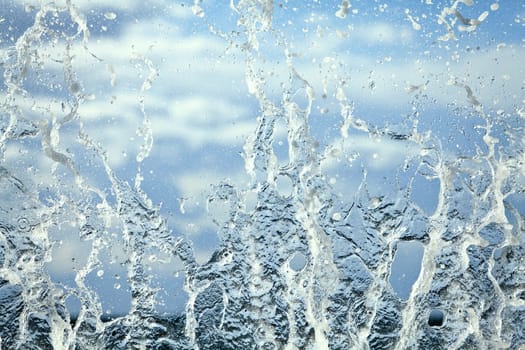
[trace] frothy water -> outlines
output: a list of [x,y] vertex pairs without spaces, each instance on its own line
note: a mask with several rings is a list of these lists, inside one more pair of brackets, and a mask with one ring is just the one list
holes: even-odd
[[[0,343],[2,349],[517,349],[525,347],[525,238],[523,226],[525,179],[523,71],[519,64],[524,53],[523,38],[510,35],[523,29],[524,18],[501,5],[456,1],[445,7],[426,2],[410,9],[393,9],[384,4],[343,0],[334,6],[311,1],[301,9],[288,2],[241,0],[223,7],[196,0],[190,4],[169,4],[159,1],[111,5],[79,1],[27,2],[10,1],[0,15],[3,83],[0,122]],[[485,29],[492,18],[513,23],[496,34]],[[190,177],[176,176],[187,167]]]

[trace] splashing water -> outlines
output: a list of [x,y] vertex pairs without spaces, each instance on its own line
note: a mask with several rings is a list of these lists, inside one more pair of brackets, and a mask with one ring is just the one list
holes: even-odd
[[[0,344],[2,349],[515,349],[525,348],[525,237],[524,233],[525,183],[523,38],[511,36],[523,29],[523,16],[513,13],[521,5],[479,4],[458,0],[443,8],[428,1],[408,9],[349,0],[327,5],[313,0],[300,10],[287,1],[240,0],[225,7],[200,1],[176,5],[161,1],[109,5],[70,0],[50,2],[8,2],[0,14],[2,87],[0,123]],[[491,16],[499,23],[514,23],[498,33],[489,33]]]

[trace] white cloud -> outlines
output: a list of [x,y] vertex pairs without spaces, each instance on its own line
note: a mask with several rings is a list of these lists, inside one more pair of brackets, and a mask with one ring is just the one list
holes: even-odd
[[406,45],[413,41],[414,37],[412,28],[405,23],[395,26],[386,22],[377,22],[373,23],[360,23],[353,26],[349,26],[348,35],[348,40],[352,42],[353,40],[361,41],[373,46],[380,45]]
[[[72,3],[75,7],[83,11],[98,8],[111,8],[129,11],[143,5],[142,1],[137,0],[115,1],[108,3],[108,1],[102,0],[76,0]],[[20,4],[38,8],[42,4],[42,0],[14,0]],[[66,0],[58,0],[53,2],[55,6],[64,8],[67,7]],[[163,3],[162,1],[150,0],[148,2],[151,6],[155,6]]]
[[313,86],[318,104],[323,91],[327,90],[328,100],[334,100],[338,86],[342,87],[347,99],[375,109],[382,108],[405,113],[410,107],[415,95],[424,94],[435,101],[435,106],[444,107],[451,103],[464,107],[469,104],[464,88],[452,85],[453,80],[470,86],[482,104],[488,107],[497,105],[510,111],[516,104],[523,103],[521,96],[521,89],[525,80],[525,72],[520,62],[525,53],[525,48],[518,45],[511,45],[501,48],[492,47],[486,50],[457,53],[452,50],[443,50],[443,57],[435,53],[421,56],[410,56],[396,51],[386,54],[381,51],[352,49],[334,52],[338,39],[332,38],[316,42],[316,51],[304,51],[302,56],[294,59],[294,66],[297,72]]
[[243,167],[231,167],[226,173],[215,169],[211,171],[208,169],[204,169],[182,172],[172,175],[172,184],[179,188],[184,198],[195,198],[209,192],[213,186],[225,180],[229,183],[240,186],[238,188],[243,188],[250,180]]
[[[200,35],[187,36],[174,29],[166,33],[157,33],[157,22],[143,21],[127,25],[120,37],[90,40],[87,52],[80,43],[71,47],[72,64],[75,78],[82,87],[82,93],[90,97],[79,107],[79,114],[89,134],[107,149],[112,166],[120,167],[129,159],[133,159],[141,138],[136,135],[137,128],[141,126],[143,117],[140,107],[140,97],[144,94],[144,105],[152,124],[155,139],[170,138],[196,148],[212,143],[224,145],[242,145],[246,136],[254,127],[254,119],[249,106],[238,96],[244,85],[244,66],[224,58],[225,43],[217,37]],[[60,106],[66,101],[42,93],[38,95],[30,95],[24,101],[27,106],[28,116],[37,116],[32,110],[43,110],[37,118],[56,116],[60,118],[68,113]],[[64,46],[56,45],[41,48],[48,54],[52,63],[47,69],[59,82],[63,78],[62,65],[52,60],[61,60],[66,52]],[[160,74],[152,81],[150,90],[140,92],[143,82],[149,74],[148,61]],[[67,135],[62,137],[61,144],[65,148]],[[73,142],[77,135],[70,135],[69,141]],[[124,156],[126,150],[129,158]]]
[[82,252],[86,252],[86,249],[91,249],[84,244],[78,244],[68,239],[68,241],[64,243],[59,247],[53,250],[52,261],[47,264],[46,266],[50,273],[54,275],[73,275],[84,266],[88,254],[82,254]]
[[338,166],[341,160],[346,160],[342,163],[347,164],[349,159],[356,164],[363,164],[368,168],[374,170],[391,171],[402,165],[405,160],[417,155],[420,147],[409,141],[397,141],[382,137],[373,138],[368,135],[362,135],[352,134],[346,139],[336,141],[327,147],[328,152],[326,157],[321,164],[323,169],[328,170]]
[[227,145],[242,145],[247,136],[254,130],[255,124],[253,120],[249,119],[250,115],[247,107],[213,96],[185,96],[171,102],[166,116],[152,116],[152,122],[153,132],[156,138],[176,138],[182,140],[191,147],[196,148],[212,143]]

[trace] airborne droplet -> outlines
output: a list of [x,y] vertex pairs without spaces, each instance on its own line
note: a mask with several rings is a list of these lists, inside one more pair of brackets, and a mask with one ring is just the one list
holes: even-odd
[[113,20],[117,18],[117,15],[113,12],[106,12],[104,15],[105,18],[109,20]]

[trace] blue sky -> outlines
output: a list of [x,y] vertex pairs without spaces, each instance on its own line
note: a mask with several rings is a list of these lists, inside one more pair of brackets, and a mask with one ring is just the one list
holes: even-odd
[[[485,151],[483,120],[474,110],[466,88],[470,88],[494,123],[494,134],[504,145],[508,124],[523,128],[525,71],[523,67],[525,7],[520,1],[494,2],[445,1],[349,1],[318,1],[274,1],[271,31],[259,34],[254,66],[267,97],[278,105],[285,91],[300,106],[308,102],[304,81],[312,88],[314,98],[309,119],[312,137],[317,141],[316,151],[323,156],[320,166],[341,201],[348,201],[360,184],[364,168],[372,195],[392,194],[396,171],[410,158],[421,154],[423,145],[415,140],[400,142],[387,134],[430,133],[440,142],[445,155],[451,157],[474,156],[478,149]],[[139,167],[143,176],[141,187],[160,211],[175,235],[185,235],[193,241],[198,261],[206,262],[217,243],[216,229],[228,217],[222,206],[206,208],[206,199],[213,185],[225,179],[250,193],[250,179],[242,156],[246,140],[253,134],[261,108],[246,76],[246,54],[241,48],[247,39],[238,21],[235,2],[132,1],[72,1],[80,16],[74,24],[66,11],[46,17],[50,27],[73,35],[84,22],[88,31],[79,32],[71,47],[73,78],[80,85],[68,88],[82,94],[84,100],[78,111],[83,129],[106,151],[109,165],[119,177],[134,183]],[[70,104],[61,61],[64,57],[65,42],[41,42],[38,54],[45,63],[44,74],[29,76],[24,86],[29,94],[20,98],[20,107],[29,118],[38,121],[64,115],[64,104]],[[85,262],[90,243],[72,237],[77,222],[65,218],[60,227],[49,234],[57,240],[48,268],[56,279],[73,285],[74,271]],[[126,308],[125,273],[120,264],[126,259],[118,243],[108,249],[110,257],[87,278],[100,291],[106,309],[113,313]],[[6,148],[5,163],[28,168],[25,179],[42,188],[59,180],[63,186],[75,186],[71,176],[45,156],[21,157],[39,145],[30,141]],[[79,122],[62,127],[53,143],[71,156],[85,180],[113,196],[102,166],[78,142]],[[32,21],[40,5],[39,1],[0,1],[0,46],[5,56]],[[179,263],[161,264],[152,260],[151,266],[169,298],[176,298],[175,309],[181,309],[183,297]],[[417,175],[413,199],[429,216],[436,207],[437,182]],[[286,125],[277,125],[274,152],[279,165],[287,164]],[[465,17],[480,21],[477,26],[468,26],[444,7],[455,8]],[[345,121],[341,114],[341,105],[352,106],[352,117]],[[119,225],[108,224],[108,232],[117,234]],[[290,190],[285,182],[278,188],[285,193]],[[298,75],[290,79],[290,66]],[[144,160],[137,161],[145,145]]]

